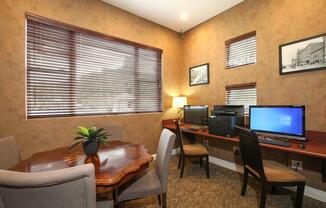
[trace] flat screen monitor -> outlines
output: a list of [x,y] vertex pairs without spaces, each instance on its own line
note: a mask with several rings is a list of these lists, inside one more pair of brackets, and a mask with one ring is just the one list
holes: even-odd
[[301,140],[305,140],[305,106],[250,106],[249,110],[250,112],[250,129],[257,132],[268,133],[274,134],[278,136],[295,139]]
[[207,125],[208,115],[208,106],[206,105],[185,105],[184,108],[184,123],[187,123],[201,125]]

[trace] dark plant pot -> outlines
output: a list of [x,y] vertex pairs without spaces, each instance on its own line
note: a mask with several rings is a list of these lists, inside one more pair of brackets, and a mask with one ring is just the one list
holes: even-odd
[[99,147],[100,143],[99,145],[99,142],[95,141],[90,141],[92,142],[83,142],[83,145],[84,153],[89,156],[93,156],[97,154]]

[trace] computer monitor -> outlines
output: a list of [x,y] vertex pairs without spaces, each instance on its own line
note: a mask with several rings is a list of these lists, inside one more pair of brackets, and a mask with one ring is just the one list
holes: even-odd
[[249,110],[250,112],[250,129],[258,133],[269,134],[287,138],[301,140],[306,140],[305,135],[305,106],[250,106]]
[[237,125],[240,126],[244,126],[244,114],[245,110],[243,105],[214,105],[212,113],[212,115],[218,116],[219,115],[235,115],[237,119]]
[[187,123],[201,125],[207,125],[208,115],[208,106],[206,105],[185,105],[184,108],[184,123]]

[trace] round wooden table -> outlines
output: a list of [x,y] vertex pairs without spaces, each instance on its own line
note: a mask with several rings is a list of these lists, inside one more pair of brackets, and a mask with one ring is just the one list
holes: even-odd
[[112,191],[119,186],[135,177],[148,167],[149,164],[153,159],[152,155],[148,153],[148,151],[143,144],[132,144],[120,141],[110,141],[107,146],[101,145],[97,155],[92,157],[87,157],[84,153],[81,145],[70,150],[69,147],[63,147],[48,151],[37,153],[30,158],[22,161],[12,168],[10,170],[22,172],[37,172],[61,169],[81,165],[87,163],[93,163],[95,167],[97,193],[108,192]]

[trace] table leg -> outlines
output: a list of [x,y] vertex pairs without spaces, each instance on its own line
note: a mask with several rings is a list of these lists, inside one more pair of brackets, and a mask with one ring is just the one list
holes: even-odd
[[322,182],[326,183],[326,159],[323,158],[322,161],[322,171],[321,169]]

